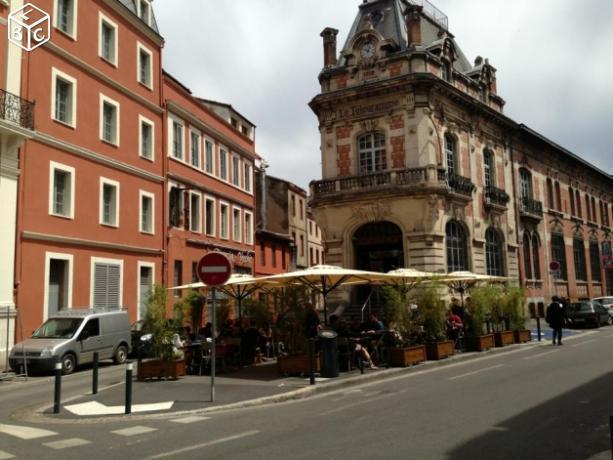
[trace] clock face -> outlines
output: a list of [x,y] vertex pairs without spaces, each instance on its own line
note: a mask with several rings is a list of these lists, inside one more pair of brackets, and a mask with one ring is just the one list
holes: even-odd
[[376,49],[375,48],[375,44],[371,42],[367,42],[362,46],[361,51],[361,56],[365,59],[367,59],[372,58],[375,54]]

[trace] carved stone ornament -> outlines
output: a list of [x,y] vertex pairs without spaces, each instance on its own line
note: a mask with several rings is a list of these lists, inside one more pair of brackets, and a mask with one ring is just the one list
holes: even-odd
[[426,223],[429,228],[433,228],[436,224],[438,220],[439,216],[439,197],[435,194],[430,194],[427,201],[426,211],[426,215],[425,217]]
[[378,127],[379,121],[378,119],[369,119],[361,122],[361,126],[364,131],[373,131]]
[[562,223],[559,218],[555,217],[550,221],[551,231],[553,233],[558,233],[563,234],[563,227]]
[[391,215],[391,207],[389,203],[381,200],[371,202],[358,205],[352,207],[352,214],[357,220],[363,221],[374,222],[384,220],[387,216]]
[[454,219],[460,221],[464,221],[466,215],[465,208],[454,203],[448,201],[447,204],[447,210],[450,216]]

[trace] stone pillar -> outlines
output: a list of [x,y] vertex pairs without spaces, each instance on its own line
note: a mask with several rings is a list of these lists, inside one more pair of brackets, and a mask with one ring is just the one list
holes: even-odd
[[324,67],[328,67],[335,66],[337,62],[337,55],[336,51],[338,30],[328,27],[322,31],[320,35],[323,39],[324,57]]

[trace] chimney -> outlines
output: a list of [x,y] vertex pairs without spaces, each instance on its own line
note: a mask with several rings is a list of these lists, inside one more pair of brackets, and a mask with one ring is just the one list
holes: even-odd
[[407,34],[407,45],[411,47],[422,44],[421,27],[421,15],[423,8],[422,6],[416,5],[409,3],[404,12]]
[[330,67],[336,65],[337,61],[337,57],[336,50],[337,40],[336,38],[339,30],[328,27],[321,32],[320,36],[323,37],[324,57],[324,67]]

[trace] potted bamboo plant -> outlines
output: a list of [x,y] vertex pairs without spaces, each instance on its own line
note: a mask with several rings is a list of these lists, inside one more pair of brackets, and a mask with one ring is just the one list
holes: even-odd
[[446,307],[441,295],[441,288],[436,285],[432,285],[420,288],[414,299],[419,311],[421,317],[422,335],[426,348],[427,360],[438,360],[446,358],[454,354],[454,342],[448,339],[446,333]]
[[174,335],[177,331],[177,323],[174,319],[169,320],[166,315],[167,290],[162,286],[156,284],[148,301],[144,329],[146,333],[151,334],[151,343],[154,355],[154,359],[138,360],[138,379],[143,380],[147,378],[177,378],[185,375],[186,371],[185,361],[181,353],[177,353],[172,343]]
[[514,340],[515,343],[525,343],[531,341],[531,331],[525,327],[527,319],[524,311],[525,297],[523,289],[515,286],[506,288],[504,303],[504,308],[509,322],[510,328],[513,332]]
[[490,301],[490,316],[492,321],[494,333],[494,341],[496,347],[503,347],[514,343],[513,334],[512,330],[510,329],[508,311],[506,301],[507,292],[503,287],[496,285],[492,287],[492,297]]
[[475,286],[470,291],[470,304],[467,309],[467,344],[469,348],[474,351],[485,351],[495,347],[494,334],[489,333],[486,329],[486,322],[491,316],[491,306],[498,301],[500,294],[500,290],[498,286],[493,285]]
[[388,349],[389,355],[389,360],[391,365],[405,367],[411,365],[417,364],[426,360],[426,347],[420,342],[421,318],[418,308],[412,308],[407,300],[406,292],[400,287],[394,287],[388,286],[383,288],[383,292],[386,302],[384,308],[384,318],[390,328],[397,333],[395,342],[395,346]]

